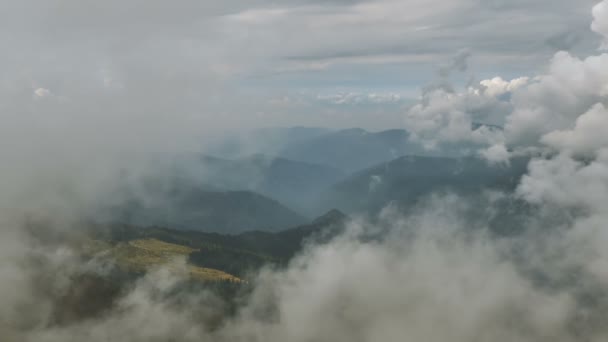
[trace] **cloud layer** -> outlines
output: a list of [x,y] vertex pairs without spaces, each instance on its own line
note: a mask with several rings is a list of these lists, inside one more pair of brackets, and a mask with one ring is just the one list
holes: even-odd
[[[483,58],[524,61],[537,58],[537,43],[571,25],[576,28],[582,16],[562,23],[560,13],[588,13],[587,2],[557,1],[385,1],[336,1],[322,7],[318,1],[293,1],[281,7],[261,1],[249,6],[237,1],[215,3],[185,0],[166,8],[163,2],[107,1],[92,7],[76,1],[2,3],[1,25],[11,53],[0,57],[7,70],[0,83],[2,120],[0,143],[3,166],[0,181],[0,335],[10,341],[197,341],[204,339],[219,341],[401,341],[405,339],[432,341],[604,341],[608,336],[604,320],[607,311],[608,263],[605,204],[608,200],[608,142],[602,134],[608,126],[608,54],[579,58],[572,52],[558,52],[539,75],[513,79],[499,77],[472,83],[462,92],[448,86],[446,76],[467,69],[468,53],[458,53],[464,45]],[[440,71],[440,81],[425,90],[420,102],[405,113],[405,124],[413,138],[430,148],[464,141],[493,162],[506,162],[514,153],[534,156],[515,194],[502,194],[524,202],[535,210],[512,237],[496,237],[487,229],[495,208],[494,194],[481,194],[482,206],[451,196],[433,197],[408,216],[388,208],[376,223],[353,222],[348,233],[325,245],[311,246],[286,269],[261,271],[234,315],[225,317],[225,304],[205,291],[185,291],[180,277],[163,268],[144,276],[93,317],[57,322],[58,313],[69,306],[64,299],[81,274],[107,275],[111,266],[80,259],[58,238],[78,233],[78,222],[102,199],[112,197],[117,186],[159,169],[156,161],[199,149],[207,137],[257,120],[255,115],[227,116],[233,106],[235,75],[263,74],[273,69],[350,63],[379,64],[397,60],[416,61],[445,52],[458,57]],[[607,40],[608,0],[594,6],[592,30]],[[44,221],[43,230],[31,229]]]
[[[162,1],[106,1],[102,4],[87,5],[76,1],[45,1],[25,0],[16,4],[10,1],[0,2],[1,37],[9,54],[0,57],[0,63],[5,69],[0,84],[6,97],[2,101],[8,110],[16,97],[29,101],[43,89],[65,102],[77,101],[87,94],[95,93],[95,98],[86,101],[107,102],[98,95],[111,93],[117,106],[126,108],[139,104],[145,108],[129,108],[130,112],[144,110],[196,116],[213,111],[214,120],[233,125],[238,121],[242,127],[256,124],[261,118],[268,122],[300,122],[315,124],[337,120],[330,110],[318,105],[312,110],[298,107],[287,112],[285,108],[259,104],[261,99],[274,98],[279,91],[292,96],[300,91],[331,95],[340,91],[360,93],[399,92],[409,94],[429,78],[428,71],[463,49],[470,51],[476,66],[485,74],[490,70],[504,70],[509,74],[532,71],[556,49],[550,45],[571,46],[573,51],[587,51],[596,47],[595,36],[588,26],[589,11],[594,1],[496,1],[458,0],[406,1],[384,0],[341,1],[294,0],[281,2],[262,0],[199,1],[183,0],[170,4]],[[355,119],[363,125],[373,126],[378,119],[357,115]],[[595,30],[603,33],[601,21],[596,21]],[[300,116],[298,109],[310,113]]]

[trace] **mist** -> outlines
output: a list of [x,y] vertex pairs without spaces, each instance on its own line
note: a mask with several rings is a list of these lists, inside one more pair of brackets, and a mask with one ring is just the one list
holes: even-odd
[[[514,237],[500,237],[492,234],[484,224],[492,215],[491,207],[473,220],[465,219],[473,208],[470,203],[456,196],[433,196],[422,203],[412,216],[406,216],[387,207],[377,223],[354,220],[345,233],[326,244],[310,246],[284,269],[264,269],[254,278],[251,289],[242,295],[237,311],[218,320],[218,315],[226,312],[226,305],[211,293],[180,286],[185,280],[177,268],[159,269],[148,274],[115,298],[111,306],[91,317],[75,317],[65,322],[50,324],[49,320],[67,303],[52,297],[65,291],[86,266],[99,275],[103,267],[73,260],[64,249],[47,250],[45,263],[30,268],[34,274],[19,272],[25,284],[46,274],[45,288],[56,288],[51,294],[39,288],[18,287],[23,296],[8,295],[8,288],[3,290],[4,309],[29,303],[29,317],[22,311],[3,313],[21,324],[4,326],[5,333],[17,340],[48,341],[168,340],[263,341],[355,340],[360,341],[419,339],[434,341],[509,341],[515,339],[525,341],[597,341],[605,339],[608,333],[604,324],[606,287],[602,264],[603,234],[593,228],[593,219],[587,217],[564,222],[563,226],[548,225],[542,215],[529,218],[527,231]],[[17,279],[4,277],[3,284],[15,286]],[[556,215],[549,208],[543,215]]]
[[[2,3],[3,32],[0,36],[10,52],[0,59],[6,74],[0,79],[0,337],[6,341],[404,341],[603,341],[608,339],[608,260],[605,204],[608,200],[608,72],[608,55],[602,52],[608,39],[608,1],[547,5],[543,0],[530,8],[545,26],[540,28],[528,23],[501,36],[507,49],[488,47],[494,37],[471,28],[458,34],[458,48],[447,43],[445,27],[420,26],[415,13],[402,19],[418,33],[407,40],[422,47],[412,56],[390,48],[400,35],[398,18],[386,14],[387,8],[403,14],[419,3],[384,1],[334,2],[323,11],[316,1],[294,1],[282,9],[264,1],[220,3],[181,1],[182,9],[165,12],[158,2],[148,5],[136,1],[90,5],[67,1]],[[374,121],[379,117],[391,122],[396,109],[415,152],[435,155],[454,146],[465,146],[468,154],[499,168],[508,168],[515,158],[529,158],[527,169],[512,191],[485,188],[470,196],[444,190],[422,195],[408,210],[388,204],[375,216],[353,213],[344,231],[323,241],[311,241],[287,264],[266,266],[247,277],[227,299],[188,277],[188,260],[184,256],[137,276],[124,274],[104,251],[88,257],[78,251],[85,235],[107,217],[108,209],[136,199],[152,212],[176,205],[162,197],[179,183],[208,190],[224,182],[234,182],[248,191],[263,190],[259,174],[268,162],[230,178],[223,169],[212,169],[201,160],[228,139],[246,141],[234,151],[237,158],[257,153],[278,153],[277,141],[250,133],[269,126],[327,123],[330,128]],[[364,70],[396,56],[409,68],[432,65],[440,79],[429,78],[412,105],[391,107],[390,118],[328,110],[294,88],[277,109],[265,94],[281,92],[267,83],[261,95],[243,84],[262,75],[312,73],[301,79],[319,77],[316,71],[325,69],[328,79],[342,75],[336,63],[349,70]],[[572,25],[585,23],[567,51],[529,53],[519,30],[527,29],[538,40],[563,28],[542,6],[567,13],[576,5]],[[332,35],[322,42],[299,34],[294,26],[321,18],[322,25],[367,23],[375,28],[367,34]],[[525,74],[477,80],[471,70],[492,61],[504,68],[503,61],[517,62]],[[527,210],[504,216],[504,201],[523,203]],[[478,2],[454,1],[448,7],[459,14]],[[421,19],[449,19],[445,9],[436,13],[418,12]],[[295,206],[319,201],[313,191],[304,203],[284,195]],[[509,9],[509,5],[494,2],[479,12]],[[392,101],[396,96],[346,97]],[[498,216],[509,234],[493,229]],[[322,171],[338,180],[345,170]],[[359,39],[373,52],[356,50]],[[126,7],[144,8],[140,18]],[[341,51],[331,50],[334,41],[342,40]],[[302,38],[297,46],[285,31]],[[453,78],[471,76],[464,86]],[[302,217],[284,219],[295,227]],[[525,11],[525,4],[516,3],[516,11]],[[393,18],[380,26],[377,18]],[[373,174],[376,188],[383,179]],[[308,216],[323,214],[306,208]],[[303,119],[302,111],[315,111]],[[475,18],[482,28],[486,19]],[[463,22],[453,19],[454,28]]]

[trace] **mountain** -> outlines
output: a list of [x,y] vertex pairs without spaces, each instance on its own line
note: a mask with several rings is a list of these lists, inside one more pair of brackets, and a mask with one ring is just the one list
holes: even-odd
[[344,230],[345,224],[349,219],[348,216],[336,209],[333,209],[322,216],[314,220],[310,223],[275,233],[262,232],[258,231],[246,232],[236,236],[246,246],[251,250],[266,253],[275,258],[284,260],[288,260],[301,250],[304,244],[308,242],[324,243]]
[[322,243],[335,236],[343,230],[349,218],[338,210],[333,210],[309,223],[277,232],[252,231],[239,234],[226,234],[181,230],[159,227],[143,227],[124,224],[97,224],[88,227],[86,243],[79,243],[80,248],[95,254],[105,251],[111,251],[110,255],[124,268],[135,272],[167,262],[174,256],[186,256],[190,266],[189,273],[196,278],[203,280],[237,280],[250,272],[270,263],[284,265],[310,241]]
[[[444,146],[440,149],[432,150],[425,149],[422,145],[410,140],[410,134],[402,129],[395,129],[376,132],[370,132],[360,128],[353,128],[344,130],[330,132],[285,147],[279,152],[280,156],[293,160],[331,166],[349,173],[353,173],[396,158],[408,155],[415,155],[433,157],[461,157],[471,154],[471,147],[466,144],[453,144],[449,146]],[[500,127],[476,123],[473,128],[485,126],[493,130]]]
[[490,165],[484,160],[475,157],[453,158],[408,156],[398,158],[386,163],[382,163],[357,173],[332,187],[322,198],[321,202],[326,207],[337,207],[348,212],[376,212],[390,203],[402,204],[406,206],[411,205],[424,196],[439,191],[452,191],[464,195],[477,193],[483,189],[498,189],[512,191],[526,171],[528,162],[528,158],[514,158],[509,165]]
[[[410,139],[410,134],[404,129],[394,129],[377,132],[370,132],[364,129],[356,128],[337,130],[309,127],[292,127],[290,128],[267,128],[259,129],[221,143],[224,148],[212,149],[209,153],[230,159],[239,159],[246,155],[258,154],[275,155],[289,160],[329,166],[350,173],[406,155],[414,155],[444,157],[459,157],[472,154],[475,150],[475,146],[465,143],[444,145],[436,150],[425,149],[422,145]],[[475,130],[483,126],[492,131],[503,130],[500,126],[474,122],[471,128]]]
[[420,153],[420,149],[408,142],[408,133],[403,130],[392,130],[375,133],[371,133],[359,128],[350,129],[327,133],[312,139],[288,146],[281,151],[280,155],[289,159],[319,164],[327,165],[350,172],[362,169],[378,163],[396,158],[405,154]]
[[215,155],[230,159],[238,159],[248,155],[261,153],[271,155],[276,155],[284,148],[300,143],[311,140],[333,131],[331,129],[316,127],[305,127],[297,126],[295,127],[269,127],[257,129],[230,138],[219,142],[206,151],[209,154]]
[[317,213],[311,210],[311,202],[317,199],[320,194],[330,186],[345,177],[344,173],[338,169],[322,165],[295,161],[258,154],[253,156],[232,160],[206,156],[202,158],[202,167],[201,176],[205,182],[215,187],[230,190],[245,190],[254,191],[277,200],[285,205],[303,213],[313,216]]
[[249,191],[209,191],[202,188],[178,185],[167,189],[157,189],[147,192],[145,196],[135,196],[124,202],[114,207],[111,215],[112,221],[141,226],[166,226],[184,230],[193,230],[210,232],[235,233],[252,230],[262,230],[275,231],[279,229],[304,223],[306,219],[278,202],[263,195]]
[[[425,149],[422,145],[410,140],[410,135],[406,130],[400,129],[387,130],[373,133],[360,128],[350,129],[328,132],[319,136],[298,142],[285,147],[278,153],[283,157],[294,160],[327,165],[350,172],[355,172],[402,156],[411,155],[438,157],[460,157],[469,155],[475,150],[475,146],[463,143],[447,145],[435,150]],[[477,123],[472,123],[472,129],[477,129],[483,126],[491,130],[503,130],[500,126]]]
[[[221,313],[228,314],[234,308],[243,292],[248,290],[248,277],[265,265],[285,266],[294,255],[303,248],[307,241],[318,236],[327,238],[343,230],[348,218],[337,211],[332,211],[323,217],[305,225],[277,233],[264,233],[260,232],[235,235],[176,230],[156,227],[146,228],[122,224],[84,224],[75,232],[62,231],[50,232],[47,226],[50,222],[30,221],[25,227],[39,246],[69,247],[74,256],[91,267],[84,267],[66,280],[64,289],[48,300],[53,300],[52,324],[66,324],[103,315],[127,291],[131,291],[143,275],[162,266],[168,272],[180,276],[185,280],[180,289],[188,288],[195,291],[210,291],[225,300]],[[218,317],[212,316],[209,324],[219,324]],[[45,258],[42,252],[40,258],[37,262],[44,262]],[[174,293],[167,296],[180,294]]]

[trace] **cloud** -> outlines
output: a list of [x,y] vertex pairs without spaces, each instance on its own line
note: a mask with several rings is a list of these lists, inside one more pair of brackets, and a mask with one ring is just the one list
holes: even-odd
[[381,187],[383,184],[383,180],[382,176],[376,175],[372,175],[370,178],[368,188],[370,193],[376,192],[380,186]]
[[578,30],[569,30],[571,31],[566,31],[555,35],[547,39],[546,43],[557,50],[563,51],[567,51],[571,50],[578,44],[582,41],[582,33]]
[[553,58],[550,68],[550,73],[539,77],[537,81],[525,89],[516,93],[513,100],[515,107],[514,111],[507,116],[505,130],[507,134],[507,142],[515,144],[536,144],[542,136],[554,130],[564,129],[572,126],[578,117],[600,100],[602,96],[606,96],[606,85],[607,75],[604,67],[608,61],[608,55],[593,56],[582,60],[561,51]]
[[[437,65],[466,48],[476,60],[491,68],[504,69],[516,65],[526,70],[536,67],[553,51],[548,48],[541,53],[535,43],[574,27],[584,26],[583,41],[589,40],[588,13],[581,4],[563,0],[488,4],[484,2],[464,0],[451,1],[435,0],[431,3],[418,0],[320,1],[294,0],[278,3],[266,0],[231,0],[222,2],[181,0],[171,5],[161,1],[106,1],[93,7],[77,1],[39,1],[25,0],[18,4],[8,1],[1,2],[0,21],[6,48],[12,54],[0,57],[0,61],[8,71],[3,77],[2,86],[9,98],[37,83],[66,98],[73,99],[102,85],[110,92],[128,97],[141,90],[140,96],[151,102],[150,108],[193,116],[210,111],[216,112],[214,119],[230,125],[243,122],[242,126],[258,124],[259,120],[239,114],[254,107],[251,102],[265,102],[276,91],[297,92],[304,89],[319,93],[334,92],[347,86],[354,92],[383,92],[374,85],[386,86],[387,75],[394,77],[394,83],[427,78],[426,69]],[[268,121],[304,120],[297,109],[289,112],[264,108]],[[339,116],[318,115],[338,126]],[[378,118],[372,117],[362,123],[374,127]],[[418,84],[399,85],[411,92]],[[120,106],[128,107],[135,103],[125,101]],[[521,18],[514,26],[513,17]]]
[[34,95],[39,98],[41,98],[46,97],[51,95],[51,91],[45,88],[36,88],[38,89],[34,90]]
[[355,105],[378,104],[403,104],[407,99],[403,95],[396,93],[368,93],[343,92],[335,94],[319,94],[316,99],[321,102],[337,105]]
[[[384,240],[377,243],[362,243],[349,239],[342,239],[324,247],[319,247],[297,261],[287,272],[264,276],[264,284],[279,296],[277,300],[279,321],[275,324],[262,325],[263,339],[304,341],[313,339],[343,341],[355,339],[363,341],[417,339],[429,341],[469,341],[478,339],[500,341],[516,338],[523,340],[542,340],[544,335],[556,338],[567,336],[564,328],[572,303],[567,295],[552,296],[536,290],[530,282],[519,275],[513,264],[504,261],[496,249],[475,238],[465,242],[464,237],[453,232],[460,230],[440,215],[438,219],[417,218],[417,226],[408,240],[399,231],[406,231],[406,227],[397,228]],[[241,327],[237,325],[228,327],[238,332]]]
[[603,1],[596,5],[593,9],[593,22],[591,26],[592,30],[597,33],[604,37],[604,41],[602,45],[602,48],[608,48],[608,3],[607,1]]
[[[413,133],[412,138],[425,140],[427,146],[436,146],[444,142],[470,141],[475,143],[484,156],[495,156],[500,145],[513,150],[528,150],[534,147],[538,149],[549,147],[560,150],[566,147],[581,150],[582,146],[572,146],[591,143],[594,138],[588,137],[583,141],[580,137],[575,137],[577,131],[584,131],[591,134],[589,121],[594,121],[594,126],[602,121],[597,104],[601,105],[608,95],[608,55],[602,54],[581,59],[567,52],[562,51],[555,54],[550,63],[547,73],[536,76],[529,76],[506,81],[499,77],[482,81],[476,86],[457,91],[447,88],[447,92],[437,92],[431,95],[424,95],[422,101],[406,113],[406,125]],[[492,123],[504,126],[504,132],[480,135],[470,126],[472,122]],[[594,19],[592,27],[600,33],[605,1],[594,6]]]
[[442,77],[448,77],[452,71],[466,72],[469,67],[469,60],[471,57],[471,52],[465,49],[458,52],[449,64],[440,68],[439,73]]
[[508,81],[504,80],[500,77],[496,77],[488,80],[481,80],[480,85],[484,87],[482,91],[486,95],[494,97],[512,93],[517,89],[527,84],[530,80],[526,77],[522,77],[518,78]]
[[511,155],[505,146],[506,145],[498,144],[492,146],[487,149],[480,152],[482,156],[489,162],[493,164],[500,163],[508,163]]
[[569,209],[574,208],[582,209],[596,213],[602,213],[602,204],[608,194],[606,171],[608,167],[605,153],[601,153],[593,162],[586,163],[574,159],[570,156],[562,154],[550,159],[538,159],[531,162],[529,166],[529,172],[522,180],[517,192],[531,203],[551,205]]
[[[603,299],[608,279],[603,266],[608,257],[603,247],[608,237],[599,229],[594,229],[598,222],[580,219],[566,229],[545,221],[538,227],[553,234],[537,233],[533,218],[526,233],[508,238],[490,236],[484,223],[491,215],[490,207],[480,209],[476,204],[455,196],[433,197],[408,216],[388,208],[374,225],[363,221],[354,222],[346,233],[327,244],[311,246],[284,270],[263,270],[252,284],[252,290],[234,316],[224,316],[221,324],[213,323],[218,314],[225,315],[223,304],[210,294],[180,286],[180,277],[164,269],[157,270],[138,280],[134,287],[119,297],[111,311],[92,319],[53,326],[37,325],[36,329],[12,330],[13,335],[36,341],[104,341],[110,339],[141,341],[172,339],[183,341],[206,339],[217,341],[300,341],[321,340],[344,341],[400,341],[404,339],[423,339],[427,341],[532,341],[555,341],[602,340],[608,336],[603,318],[607,303]],[[471,210],[479,214],[470,219]],[[589,297],[600,299],[590,303]]]
[[[580,59],[572,53],[558,52],[543,75],[514,79],[494,78],[475,83],[458,92],[443,88],[430,88],[404,116],[413,138],[431,148],[463,141],[475,145],[490,161],[504,161],[507,155],[537,148],[548,149],[546,154],[534,157],[514,197],[534,209],[521,226],[507,221],[514,230],[521,227],[522,235],[497,238],[488,227],[498,204],[481,194],[481,203],[453,196],[432,197],[407,215],[388,208],[376,222],[356,221],[346,234],[325,245],[311,246],[285,269],[261,271],[234,316],[226,315],[224,303],[204,291],[186,291],[180,276],[163,269],[153,271],[116,296],[100,311],[62,323],[56,320],[59,312],[70,312],[67,297],[85,274],[103,279],[109,266],[80,260],[62,239],[78,233],[82,220],[104,200],[120,196],[116,189],[159,171],[176,155],[199,150],[209,136],[234,128],[256,125],[259,117],[247,114],[227,117],[239,94],[233,85],[240,73],[273,70],[289,56],[310,56],[314,60],[339,55],[349,58],[388,52],[446,57],[468,45],[474,56],[495,57],[514,54],[517,60],[536,57],[538,50],[528,48],[582,17],[564,20],[564,13],[586,7],[574,1],[390,1],[334,2],[330,8],[315,2],[294,2],[280,7],[266,3],[184,1],[169,7],[160,2],[102,2],[96,10],[79,2],[11,2],[11,11],[0,11],[1,23],[10,53],[0,58],[7,71],[1,83],[0,153],[3,165],[0,180],[0,335],[11,341],[149,341],[171,339],[189,341],[401,341],[405,339],[431,341],[603,341],[608,337],[605,321],[608,259],[605,204],[608,200],[608,142],[603,138],[608,90],[608,56],[601,55]],[[594,8],[594,31],[604,34],[604,2]],[[457,70],[466,69],[467,53],[452,63]],[[48,90],[66,97],[58,102]],[[501,130],[478,122],[505,126]],[[32,95],[48,99],[36,102]]]
[[542,137],[541,141],[546,145],[561,151],[571,151],[576,154],[589,155],[608,147],[608,138],[605,133],[608,129],[608,112],[603,104],[597,104],[587,112],[577,118],[574,129],[563,131],[554,131]]
[[[502,125],[502,120],[511,108],[509,101],[502,98],[503,92],[502,86],[505,90],[510,86],[502,84],[496,79],[493,81],[483,81],[475,87],[471,87],[460,93],[442,89],[431,90],[423,94],[421,102],[408,110],[405,114],[405,127],[411,134],[411,139],[420,142],[428,148],[433,149],[440,148],[442,144],[453,143],[473,143],[477,145],[493,144],[503,140],[503,130],[488,125]],[[513,81],[512,86],[515,87],[519,81]]]

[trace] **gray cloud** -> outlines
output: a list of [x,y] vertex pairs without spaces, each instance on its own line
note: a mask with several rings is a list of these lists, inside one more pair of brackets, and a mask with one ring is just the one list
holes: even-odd
[[[261,0],[234,0],[219,2],[182,0],[171,4],[161,1],[111,1],[90,5],[75,1],[26,1],[1,3],[0,25],[5,49],[12,53],[0,56],[0,62],[5,68],[0,85],[11,100],[18,91],[24,98],[37,89],[47,89],[59,98],[72,99],[81,91],[99,89],[103,83],[117,95],[136,93],[150,103],[149,108],[193,115],[215,110],[215,116],[230,125],[240,122],[242,127],[260,122],[255,112],[264,112],[263,120],[285,122],[285,109],[256,105],[278,89],[294,93],[312,85],[302,84],[302,78],[315,77],[327,85],[316,92],[354,82],[347,76],[364,72],[373,76],[380,68],[404,74],[404,78],[424,78],[428,76],[407,74],[426,67],[434,67],[466,47],[475,57],[473,63],[499,69],[516,65],[525,70],[535,67],[552,51],[543,42],[575,27],[581,27],[582,40],[586,43],[593,34],[587,27],[589,12],[582,4],[569,1],[503,2],[493,4],[468,0],[421,2],[417,0],[338,1],[326,2],[299,0],[284,2]],[[247,85],[242,81],[264,76],[266,80],[282,79],[281,85],[258,80]],[[319,114],[312,122],[339,120],[330,115]],[[355,91],[370,88],[358,79]],[[289,119],[305,121],[309,116],[299,115]],[[362,122],[372,125],[377,121],[373,118]],[[244,111],[250,109],[255,113],[239,116]],[[582,42],[580,49],[585,50],[588,44]],[[130,101],[123,106],[133,106],[135,102]],[[410,91],[418,85],[408,84]]]
[[[5,72],[0,80],[1,100],[0,154],[3,162],[0,180],[0,336],[13,341],[201,340],[230,341],[367,341],[408,339],[430,341],[599,341],[608,338],[604,320],[608,306],[604,299],[608,282],[604,203],[608,200],[606,142],[599,130],[606,122],[606,54],[582,59],[561,51],[555,55],[547,71],[540,76],[509,81],[499,78],[482,81],[460,92],[432,91],[407,113],[406,124],[416,139],[432,144],[466,141],[480,145],[488,158],[500,162],[513,152],[536,148],[549,149],[544,157],[533,160],[515,195],[539,209],[527,222],[523,236],[500,239],[489,234],[486,225],[492,214],[493,200],[484,197],[482,207],[452,196],[431,199],[410,216],[387,210],[377,224],[354,222],[349,233],[326,245],[310,247],[285,270],[263,270],[253,286],[253,291],[235,316],[215,326],[213,321],[224,312],[223,303],[206,292],[185,292],[183,298],[171,296],[182,284],[180,277],[163,268],[149,274],[120,296],[103,313],[65,325],[52,320],[65,303],[61,300],[84,271],[104,276],[107,267],[79,259],[66,244],[53,242],[63,233],[76,233],[79,220],[103,199],[115,195],[117,179],[136,180],[159,167],[157,160],[200,149],[209,137],[232,129],[252,126],[261,120],[253,113],[236,115],[239,76],[281,68],[286,56],[335,56],[361,45],[380,51],[396,42],[436,52],[413,58],[415,63],[444,60],[463,47],[499,66],[503,61],[537,60],[538,46],[565,27],[586,17],[585,3],[566,1],[491,1],[486,6],[476,1],[408,1],[344,2],[325,9],[319,2],[261,3],[184,1],[168,7],[165,2],[105,2],[90,6],[77,1],[3,2],[0,21],[8,52],[0,57]],[[477,119],[506,123],[504,131],[470,127]],[[594,31],[603,35],[605,1],[595,9]],[[33,236],[25,230],[38,220],[53,223]],[[388,63],[373,52],[358,63]],[[405,51],[389,59],[390,63],[410,58]],[[344,56],[333,63],[352,63],[352,55]],[[453,66],[462,70],[464,58]]]
[[594,21],[591,27],[593,31],[597,33],[602,36],[603,36],[604,40],[602,48],[606,48],[606,38],[608,35],[608,25],[606,17],[608,17],[608,6],[605,2],[601,2],[601,3],[594,7],[593,12]]
[[[506,144],[512,149],[527,150],[531,147],[542,148],[548,145],[559,150],[568,148],[577,152],[584,152],[583,144],[594,144],[590,150],[595,150],[603,144],[598,138],[588,136],[583,139],[577,136],[576,132],[585,130],[584,135],[592,134],[589,127],[603,124],[604,116],[598,113],[606,98],[606,54],[592,56],[582,59],[568,52],[562,51],[555,54],[551,61],[547,73],[534,77],[524,77],[507,82],[499,78],[484,81],[458,92],[438,92],[433,96],[425,96],[419,105],[413,107],[406,114],[406,126],[415,133],[413,137],[419,139],[421,135],[426,135],[426,145],[434,146],[442,142],[475,141],[482,146],[486,144],[495,145],[491,151],[504,151]],[[505,130],[491,139],[475,139],[476,133],[471,127],[470,123],[475,121],[504,124]],[[591,25],[596,32],[601,33],[601,24],[604,19],[602,10],[604,1],[594,7],[594,19]],[[486,150],[480,153],[488,156],[490,151]],[[488,121],[492,116],[494,112],[494,121]]]
[[550,46],[558,50],[568,51],[573,49],[578,44],[582,41],[582,35],[580,31],[572,30],[571,31],[567,31],[554,35],[547,39],[546,43]]
[[[490,197],[485,199],[490,206],[480,211],[475,204],[454,196],[432,197],[409,217],[388,208],[374,225],[361,221],[353,223],[348,233],[325,245],[311,247],[284,270],[265,270],[258,275],[252,292],[236,314],[219,325],[213,323],[215,316],[224,312],[223,304],[208,293],[197,291],[171,296],[180,286],[179,272],[162,269],[150,273],[119,298],[108,312],[100,316],[66,325],[47,325],[46,319],[54,306],[39,293],[20,286],[17,296],[4,287],[0,293],[7,317],[24,319],[23,315],[5,309],[18,305],[50,305],[48,311],[38,310],[29,320],[29,326],[2,326],[3,336],[15,336],[15,340],[34,341],[103,341],[119,339],[129,341],[167,340],[192,341],[207,339],[218,341],[307,341],[311,340],[360,341],[419,339],[430,341],[510,341],[515,338],[524,341],[559,341],[600,340],[607,337],[608,331],[602,321],[608,304],[602,299],[606,292],[605,254],[603,247],[607,237],[596,228],[599,222],[588,216],[572,221],[562,221],[563,227],[551,225],[541,214],[529,220],[526,234],[510,238],[500,238],[489,236],[484,223],[492,214]],[[77,274],[77,263],[58,249],[44,268],[35,269],[55,274],[45,286],[54,286],[59,293],[69,285],[70,274]],[[2,284],[17,285],[15,278],[8,278]],[[466,219],[472,209],[477,213],[475,220]],[[590,296],[599,300],[591,302],[586,299]],[[574,273],[577,281],[569,281]]]

